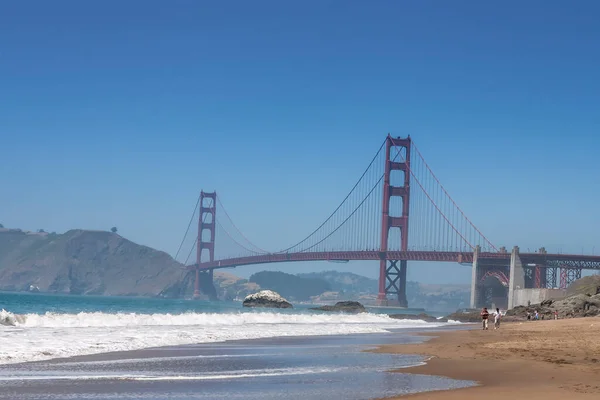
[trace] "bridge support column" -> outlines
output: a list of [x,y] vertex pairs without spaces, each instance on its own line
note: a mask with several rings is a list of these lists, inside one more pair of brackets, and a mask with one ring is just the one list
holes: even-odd
[[574,281],[581,278],[582,274],[582,268],[564,267],[560,267],[560,288],[565,289]]
[[200,269],[196,269],[196,276],[194,286],[194,297],[199,298],[203,294],[208,297],[209,300],[218,300],[216,289],[214,285],[213,276],[213,271],[212,269],[205,271],[200,271]]
[[[407,260],[381,260],[380,268],[383,264],[383,277],[380,273],[380,288],[378,298],[378,304],[381,306],[391,306],[408,307],[406,292]],[[387,295],[394,295],[395,299],[388,299]]]
[[508,309],[512,309],[514,305],[514,289],[521,289],[525,288],[525,274],[519,254],[519,250],[518,246],[514,246],[511,254],[510,265],[509,289],[508,294]]
[[197,267],[195,271],[194,291],[194,298],[200,297],[201,294],[200,289],[200,284],[201,274],[199,269]]
[[[395,295],[400,306],[407,307],[406,284],[407,260],[387,260],[389,232],[391,228],[398,228],[400,232],[400,241],[399,245],[401,251],[408,251],[408,236],[410,181],[410,167],[411,141],[410,137],[404,138],[392,138],[389,134],[386,140],[386,156],[384,172],[380,253],[380,269],[378,303],[382,305],[388,305],[387,294]],[[402,206],[400,212],[390,213],[390,201],[392,197],[401,198]],[[391,171],[400,171],[404,174],[402,182],[391,182]],[[404,150],[404,156],[390,158],[392,148],[398,149],[399,155]],[[400,184],[403,186],[394,186],[393,183]]]
[[198,234],[196,246],[197,251],[196,258],[196,272],[194,288],[194,298],[198,298],[203,293],[211,299],[216,299],[216,291],[213,284],[213,270],[206,270],[202,271],[200,267],[204,250],[208,251],[208,261],[214,261],[215,238],[216,197],[216,192],[208,193],[201,190],[200,199],[200,204],[198,226]]
[[481,250],[479,245],[477,245],[474,251],[473,257],[472,272],[471,287],[470,308],[476,308],[480,305],[476,303],[480,297],[479,289],[480,287],[479,283],[480,275],[479,268],[479,264],[478,260],[480,251]]

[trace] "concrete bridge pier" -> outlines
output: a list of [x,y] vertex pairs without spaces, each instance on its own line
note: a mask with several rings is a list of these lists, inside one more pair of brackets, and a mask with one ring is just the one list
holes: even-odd
[[[470,308],[491,307],[493,306],[503,308],[507,307],[507,295],[509,283],[508,275],[509,271],[508,260],[496,257],[486,257],[482,255],[480,246],[476,246],[473,253],[471,285]],[[501,247],[500,252],[506,253],[505,249]]]
[[214,285],[213,278],[213,269],[202,271],[197,268],[196,270],[194,286],[194,293],[193,297],[197,299],[203,295],[207,296],[209,300],[218,300],[216,289]]
[[478,260],[481,249],[479,245],[477,245],[474,251],[473,257],[472,270],[471,291],[470,304],[470,308],[477,308],[478,306],[477,302],[480,297],[480,293],[479,292],[480,288],[479,281],[480,276],[479,269],[479,264]]
[[525,274],[519,253],[519,246],[514,246],[511,253],[510,264],[509,291],[508,289],[508,309],[512,309],[514,306],[514,291],[517,289],[525,289]]
[[[388,260],[382,259],[380,262],[380,275],[379,286],[378,305],[381,306],[408,307],[406,292],[407,260]],[[392,295],[392,298],[388,298],[388,295]]]

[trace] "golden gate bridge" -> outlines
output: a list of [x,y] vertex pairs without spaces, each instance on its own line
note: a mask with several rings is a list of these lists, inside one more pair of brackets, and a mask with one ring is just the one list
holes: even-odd
[[[486,282],[493,281],[507,299],[505,306],[511,306],[514,289],[522,288],[566,288],[572,281],[581,277],[583,269],[600,269],[600,256],[549,253],[543,248],[533,253],[521,253],[516,246],[509,253],[504,247],[496,247],[474,224],[452,198],[430,167],[410,136],[402,139],[388,135],[355,184],[339,204],[320,225],[296,242],[282,249],[266,250],[253,243],[234,223],[216,192],[201,192],[184,236],[175,258],[179,255],[197,217],[198,230],[185,262],[187,270],[195,271],[195,297],[202,292],[214,292],[213,270],[247,265],[307,261],[344,261],[361,260],[376,261],[379,265],[378,304],[407,307],[406,280],[408,261],[421,261],[467,263],[472,264],[472,279],[471,308],[486,304],[494,296]],[[195,262],[189,262],[195,251]]]

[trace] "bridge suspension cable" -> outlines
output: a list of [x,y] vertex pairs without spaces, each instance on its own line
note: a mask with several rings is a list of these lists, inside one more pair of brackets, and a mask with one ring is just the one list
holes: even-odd
[[[187,227],[184,235],[176,253],[174,259],[177,260],[177,259],[186,239],[189,232],[191,226],[194,221],[195,214],[198,209],[200,202],[200,196],[198,196],[196,204],[193,212]],[[187,264],[187,259],[186,262]]]
[[[433,171],[417,147],[413,139],[412,144],[412,148],[416,153],[423,165],[425,171],[433,178],[433,182],[437,185],[437,192],[434,187],[434,196],[424,188],[414,171],[414,162],[410,167],[410,173],[437,210],[449,226],[453,230],[459,235],[461,239],[473,249],[476,244],[491,250],[498,251],[496,247],[471,221],[450,195]],[[451,240],[448,234],[445,235],[447,245]],[[437,197],[437,201],[433,198]]]
[[458,205],[447,191],[436,175],[430,167],[426,161],[413,140],[412,143],[412,147],[413,149],[422,161],[427,170],[431,175],[437,183],[442,191],[444,193],[460,215],[484,240],[487,245],[496,251],[498,250],[488,239],[472,222]]
[[[218,194],[216,197],[219,205],[219,210],[223,212],[233,227],[240,235],[250,246],[255,248],[256,250],[249,249],[240,243],[236,240],[229,234],[225,228],[223,229],[231,239],[235,241],[239,245],[249,251],[253,252],[257,254],[267,254],[270,252],[257,246],[245,236],[241,230],[237,226],[232,219],[221,201]],[[217,223],[219,223],[219,219],[217,216]]]
[[[368,198],[372,195],[376,188],[378,188],[384,177],[383,173],[374,185],[373,185],[371,189],[366,196],[354,209],[335,229],[319,241],[311,246],[298,252],[305,252],[315,247],[323,242],[330,237],[340,229],[362,206]],[[397,159],[397,157],[402,153],[398,152],[391,162],[395,162]]]
[[216,222],[217,226],[227,235],[227,237],[231,239],[232,241],[243,249],[255,255],[264,254],[268,254],[265,252],[258,252],[247,247],[234,238],[228,231],[219,221],[217,218]]
[[419,180],[413,172],[411,167],[408,167],[408,171],[415,180],[419,186],[423,191],[425,195],[430,201],[433,205],[437,211],[449,225],[459,236],[463,241],[473,249],[474,249],[474,245],[468,241],[463,235],[452,223],[432,198],[430,194],[425,189]]
[[188,262],[194,250],[197,246],[198,235],[196,237],[191,248],[189,253],[185,260],[184,265],[188,265]]
[[[434,173],[411,139],[409,149],[395,144],[389,147],[389,156],[384,149],[390,138],[386,138],[354,185],[333,211],[313,230],[301,240],[290,246],[275,252],[269,252],[254,244],[236,225],[218,195],[215,199],[220,211],[216,213],[215,228],[215,261],[243,257],[268,257],[293,253],[354,252],[368,252],[379,251],[381,244],[384,186],[384,177],[389,177],[390,190],[409,190],[409,213],[404,214],[402,201],[405,197],[394,195],[389,200],[389,218],[399,218],[403,215],[408,215],[408,251],[420,251],[471,252],[477,244],[481,246],[484,252],[496,248],[466,216]],[[404,248],[400,228],[392,227],[388,233],[387,251],[399,251]],[[392,168],[387,173],[385,169],[388,163],[402,162],[403,168]],[[412,155],[409,162],[407,149]]]
[[[359,185],[373,166],[379,155],[381,154],[386,142],[384,141],[381,145],[373,158],[356,183],[334,211],[314,230],[304,238],[295,244],[286,248],[276,252],[277,253],[286,253],[298,248],[302,244],[306,242],[320,231],[337,213],[347,202],[350,197],[355,191]],[[357,207],[337,228],[316,243],[305,249],[295,251],[302,252],[315,247],[316,245],[321,243],[328,238],[340,228],[356,211]],[[367,197],[371,194],[374,189],[374,187],[368,194],[366,198],[359,204],[362,205]]]

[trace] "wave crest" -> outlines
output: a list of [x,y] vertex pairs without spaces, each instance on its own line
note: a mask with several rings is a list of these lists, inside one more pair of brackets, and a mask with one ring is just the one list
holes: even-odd
[[[405,320],[395,320],[384,314],[371,314],[367,313],[355,314],[320,314],[298,313],[257,312],[219,313],[195,313],[191,312],[178,314],[152,314],[85,312],[74,314],[67,314],[48,312],[44,314],[33,314],[19,315],[4,311],[0,316],[2,321],[6,320],[5,325],[28,327],[116,327],[149,326],[241,326],[252,324],[272,325],[277,324],[290,324],[295,325],[306,324],[393,324],[398,321],[405,324],[410,322]],[[415,320],[415,324],[423,324],[423,321]]]
[[285,313],[264,311],[260,312],[206,313],[156,314],[85,312],[74,314],[47,313],[19,315],[2,310],[0,320],[5,327],[0,327],[0,364],[118,351],[127,351],[153,347],[168,346],[236,340],[292,336],[339,335],[389,332],[389,329],[435,327],[445,323],[428,323],[418,320],[399,320],[390,318],[384,314],[321,314],[302,312]]
[[0,325],[9,326],[16,326],[25,323],[26,317],[22,315],[13,313],[2,309],[0,312]]

